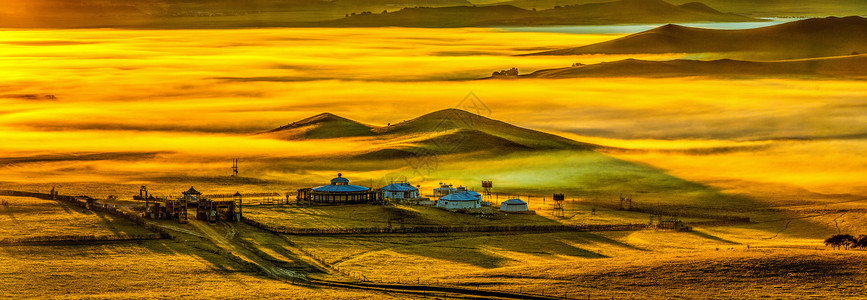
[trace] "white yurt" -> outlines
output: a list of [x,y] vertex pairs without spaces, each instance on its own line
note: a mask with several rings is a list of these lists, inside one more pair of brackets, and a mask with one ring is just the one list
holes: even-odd
[[418,188],[411,185],[405,182],[398,183],[392,183],[383,187],[380,189],[382,198],[397,199],[404,199],[419,198],[419,192]]
[[528,207],[527,203],[519,199],[511,199],[501,202],[500,211],[505,212],[524,212],[528,211]]
[[463,192],[454,192],[445,196],[441,197],[437,202],[436,207],[447,209],[464,209],[481,208],[481,203],[480,198],[473,195],[465,191]]

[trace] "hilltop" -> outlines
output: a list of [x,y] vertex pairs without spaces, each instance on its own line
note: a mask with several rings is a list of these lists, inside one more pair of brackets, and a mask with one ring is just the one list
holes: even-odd
[[469,6],[443,7],[438,8],[426,7],[405,8],[398,11],[374,14],[370,13],[349,16],[345,18],[326,22],[316,22],[313,26],[356,27],[374,27],[391,26],[414,27],[453,27],[500,26],[576,25],[617,24],[683,22],[737,22],[758,21],[757,19],[731,14],[722,13],[707,6],[699,3],[677,6],[661,0],[621,0],[608,2],[558,7],[538,11],[525,9],[509,5]]
[[411,155],[422,150],[440,154],[450,154],[486,151],[508,152],[542,150],[584,150],[594,148],[595,145],[578,142],[555,135],[520,127],[458,109],[445,109],[392,125],[377,127],[364,124],[328,113],[321,114],[280,127],[261,134],[266,137],[287,140],[301,140],[354,137],[359,138],[371,138],[384,147],[361,155],[370,158],[393,158]]
[[805,77],[839,79],[867,79],[867,55],[855,55],[851,56],[779,61],[749,61],[726,59],[706,61],[681,59],[665,61],[654,61],[631,59],[588,65],[581,65],[563,68],[540,70],[519,78],[573,78],[596,77],[682,77],[697,76],[735,78],[746,77],[771,77],[778,78]]
[[688,27],[670,24],[610,41],[585,46],[534,53],[529,55],[562,55],[607,54],[674,53],[729,53],[731,58],[757,56],[775,59],[794,59],[849,55],[854,52],[861,53],[867,52],[867,19],[861,17],[853,16],[844,18],[832,17],[797,21],[760,28],[740,30],[719,30]]
[[332,138],[349,137],[368,136],[373,134],[370,130],[374,127],[328,113],[323,113],[291,123],[269,131],[268,133],[273,137],[281,139],[313,139]]

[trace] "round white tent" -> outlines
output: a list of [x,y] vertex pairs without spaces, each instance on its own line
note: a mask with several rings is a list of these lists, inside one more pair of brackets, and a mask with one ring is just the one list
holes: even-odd
[[380,189],[382,194],[381,198],[398,199],[404,199],[419,198],[419,192],[418,188],[404,182],[399,183],[393,183],[385,186]]
[[479,198],[467,192],[457,192],[441,197],[437,202],[436,207],[447,209],[464,209],[481,208],[481,202]]
[[527,203],[519,199],[511,199],[501,202],[500,211],[505,212],[524,212],[528,211],[528,207]]

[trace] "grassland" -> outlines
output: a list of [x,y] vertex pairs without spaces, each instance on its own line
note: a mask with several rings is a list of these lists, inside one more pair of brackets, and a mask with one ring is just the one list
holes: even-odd
[[151,234],[149,230],[144,229],[125,219],[113,215],[95,212],[57,201],[23,197],[0,196],[0,200],[9,202],[9,207],[0,207],[0,238],[28,238],[46,236],[130,236]]
[[330,264],[352,274],[360,274],[372,281],[421,283],[472,287],[482,289],[530,292],[536,294],[561,295],[647,299],[663,297],[710,298],[800,297],[805,295],[844,296],[854,291],[859,281],[864,280],[864,252],[836,252],[791,246],[785,242],[776,241],[770,245],[756,246],[723,240],[700,230],[694,233],[665,233],[649,231],[626,233],[579,233],[421,236],[317,237],[293,237],[293,242],[300,247],[327,258]]
[[209,251],[208,246],[192,242],[169,240],[127,244],[60,246],[0,246],[0,282],[4,287],[2,298],[36,298],[99,299],[112,298],[143,299],[187,297],[197,299],[227,298],[235,299],[290,298],[300,299],[335,298],[366,299],[374,297],[393,298],[389,295],[303,287],[263,277],[255,271]]
[[[268,225],[301,228],[316,228],[321,229],[387,227],[442,226],[496,226],[519,225],[531,226],[540,225],[587,225],[644,224],[649,222],[649,214],[616,210],[585,203],[571,203],[567,201],[564,205],[564,217],[553,216],[553,206],[550,197],[544,205],[539,197],[538,204],[532,202],[530,207],[536,214],[513,214],[503,213],[494,208],[489,215],[477,215],[451,212],[430,206],[404,205],[383,206],[373,205],[327,206],[270,206],[260,205],[244,207],[246,217]],[[697,218],[687,218],[686,221],[698,221],[703,219]]]

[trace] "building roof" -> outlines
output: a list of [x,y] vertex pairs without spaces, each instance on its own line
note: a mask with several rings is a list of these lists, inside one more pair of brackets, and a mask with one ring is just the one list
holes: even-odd
[[510,199],[503,202],[502,203],[502,204],[511,205],[526,205],[527,203],[519,199]]
[[480,199],[477,197],[472,195],[467,192],[461,192],[457,193],[452,193],[442,197],[438,199],[440,200],[451,201],[477,201]]
[[188,195],[201,195],[201,193],[196,190],[191,186],[190,189],[185,192],[183,192],[183,194]]
[[318,192],[340,193],[359,192],[368,191],[368,188],[359,186],[346,184],[344,185],[328,184],[330,185],[325,185],[313,188],[311,190]]
[[385,190],[391,192],[403,192],[418,191],[418,189],[410,184],[406,183],[393,183],[382,187],[382,190]]
[[349,179],[343,178],[341,173],[338,173],[338,177],[331,179],[331,182],[332,184],[337,183],[347,183],[350,181],[348,180]]

